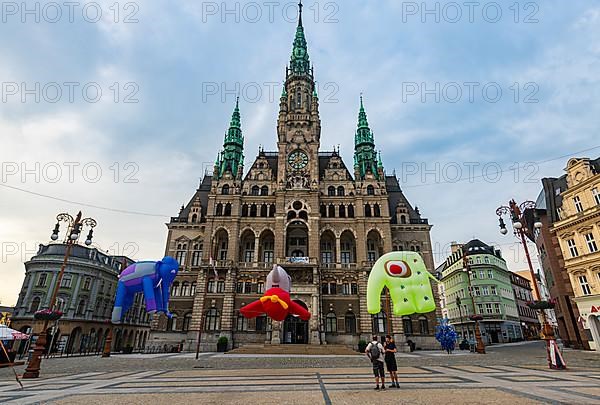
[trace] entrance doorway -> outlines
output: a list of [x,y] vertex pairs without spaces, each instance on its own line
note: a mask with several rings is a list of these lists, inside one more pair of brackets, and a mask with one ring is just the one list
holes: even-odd
[[[309,325],[308,321],[301,320],[298,316],[290,315],[284,320],[282,343],[285,344],[308,344],[309,330]],[[294,301],[306,309],[308,309],[306,305],[302,301],[296,300]]]
[[600,320],[598,316],[594,315],[590,315],[588,321],[593,339],[596,344],[596,351],[600,351]]

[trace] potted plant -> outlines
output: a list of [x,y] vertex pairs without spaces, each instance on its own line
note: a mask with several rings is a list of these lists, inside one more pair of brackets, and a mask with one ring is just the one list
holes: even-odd
[[227,350],[228,342],[228,338],[224,336],[222,336],[218,339],[217,346],[217,351],[220,352],[226,352]]
[[543,300],[544,301],[531,301],[526,304],[528,307],[534,310],[542,310],[551,309],[555,308],[556,304],[556,300],[555,299],[551,299],[547,301]]
[[483,320],[483,316],[478,314],[473,315],[469,316],[469,319],[473,321],[479,321]]
[[367,345],[367,342],[364,340],[360,340],[358,343],[358,352],[361,353],[365,353]]
[[34,313],[34,319],[38,320],[47,321],[56,321],[60,319],[63,315],[64,314],[60,311],[52,311],[48,309],[44,309],[46,310],[41,310]]

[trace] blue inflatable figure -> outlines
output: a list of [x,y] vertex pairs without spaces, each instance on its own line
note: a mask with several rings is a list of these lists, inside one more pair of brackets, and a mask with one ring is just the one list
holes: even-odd
[[114,309],[112,315],[112,322],[116,324],[121,323],[123,316],[132,305],[136,293],[143,292],[146,306],[147,313],[165,313],[168,317],[172,316],[168,309],[170,293],[170,287],[177,275],[179,267],[178,262],[173,258],[168,256],[157,262],[146,261],[134,263],[125,269],[119,276]]
[[440,343],[442,347],[448,354],[452,353],[455,347],[457,336],[453,326],[448,323],[448,319],[441,319],[440,324],[436,328],[436,332],[435,337]]

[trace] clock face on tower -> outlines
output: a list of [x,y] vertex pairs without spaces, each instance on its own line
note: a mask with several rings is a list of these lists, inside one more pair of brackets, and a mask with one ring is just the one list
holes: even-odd
[[296,150],[291,153],[288,157],[288,163],[293,169],[298,170],[304,169],[308,164],[309,159],[306,153],[300,150]]

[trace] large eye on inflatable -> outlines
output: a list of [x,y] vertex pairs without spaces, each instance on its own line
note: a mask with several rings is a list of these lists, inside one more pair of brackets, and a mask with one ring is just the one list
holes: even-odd
[[407,278],[411,276],[411,271],[410,267],[406,262],[399,260],[392,260],[394,261],[389,261],[385,263],[385,269],[388,274],[393,277]]

